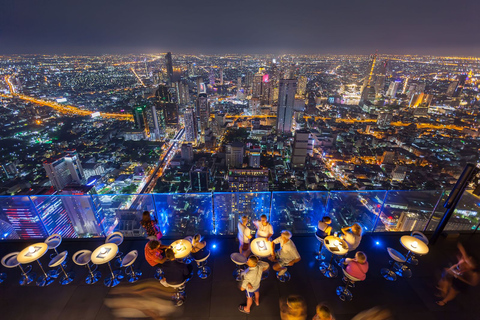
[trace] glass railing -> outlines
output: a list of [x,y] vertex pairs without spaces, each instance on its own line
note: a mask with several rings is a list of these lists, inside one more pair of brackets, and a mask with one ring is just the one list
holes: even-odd
[[[145,231],[141,226],[142,213],[148,210],[156,220],[164,235],[171,237],[183,237],[197,233],[204,235],[236,235],[239,218],[246,215],[253,230],[252,221],[265,214],[272,224],[276,235],[281,230],[286,229],[295,234],[312,234],[316,229],[318,221],[325,216],[331,216],[333,229],[338,231],[343,227],[357,222],[361,224],[365,232],[389,232],[434,231],[445,212],[444,203],[449,193],[442,190],[432,191],[379,191],[284,192],[159,194],[121,195],[114,194],[102,195],[64,195],[0,196],[0,239],[19,239],[44,238],[56,232],[66,238],[103,237],[115,231],[122,232],[125,237],[145,237]],[[466,191],[444,230],[451,231],[472,232],[476,230],[480,222],[480,198]]]

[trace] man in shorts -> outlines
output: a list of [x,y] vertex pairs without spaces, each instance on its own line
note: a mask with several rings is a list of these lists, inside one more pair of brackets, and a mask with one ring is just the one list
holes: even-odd
[[[295,245],[291,239],[292,235],[290,231],[285,230],[281,232],[281,236],[272,241],[272,255],[270,258],[271,261],[277,262],[273,267],[274,270],[279,272],[277,276],[281,276],[285,274],[287,270],[287,266],[292,266],[301,260],[301,258],[297,250]],[[275,245],[280,243],[280,249],[275,254]]]
[[253,299],[255,296],[255,303],[258,307],[259,303],[259,290],[261,278],[264,271],[268,270],[269,266],[267,262],[261,261],[260,262],[256,256],[251,255],[247,261],[247,265],[249,268],[242,272],[242,277],[243,279],[241,283],[240,290],[244,291],[246,292],[247,302],[245,306],[241,305],[238,307],[239,311],[244,313],[249,314],[253,303]]

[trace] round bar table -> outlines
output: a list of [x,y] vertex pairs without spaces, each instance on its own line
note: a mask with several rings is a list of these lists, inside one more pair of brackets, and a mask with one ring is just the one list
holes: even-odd
[[185,239],[181,239],[172,243],[170,246],[173,251],[175,255],[175,259],[183,259],[187,257],[191,253],[192,249],[192,243],[189,241]]
[[266,238],[259,237],[254,239],[253,239],[250,244],[250,248],[253,254],[258,257],[261,258],[268,258],[268,257],[273,255],[272,248],[272,242],[267,240]]
[[406,261],[408,261],[414,254],[421,255],[425,255],[430,251],[426,243],[415,237],[407,235],[400,237],[400,242],[404,248],[408,250],[408,252],[406,256]]
[[100,246],[93,251],[91,257],[91,262],[97,265],[99,265],[107,263],[109,268],[111,272],[111,277],[106,277],[104,281],[105,286],[110,287],[114,287],[120,283],[119,278],[119,273],[115,274],[111,267],[110,261],[114,259],[118,252],[118,246],[113,243],[107,243]]
[[50,285],[54,280],[52,277],[48,276],[39,260],[48,250],[48,245],[42,242],[40,243],[36,243],[27,247],[20,252],[17,257],[17,261],[22,264],[28,264],[37,261],[38,264],[43,274],[43,275],[39,276],[37,280],[36,284],[41,287]]
[[346,241],[337,236],[331,235],[324,238],[324,246],[328,251],[332,253],[330,260],[328,263],[324,261],[320,264],[320,271],[328,278],[334,278],[338,276],[338,269],[332,265],[332,262],[334,255],[342,256],[348,253],[348,245]]

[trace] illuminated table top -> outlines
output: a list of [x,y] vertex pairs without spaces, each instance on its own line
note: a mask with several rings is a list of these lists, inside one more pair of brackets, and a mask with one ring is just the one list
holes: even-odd
[[254,255],[258,257],[265,258],[271,256],[272,256],[273,252],[272,251],[272,242],[267,240],[266,238],[259,237],[252,240],[250,246],[251,250]]
[[98,265],[107,263],[112,260],[114,259],[118,252],[118,247],[116,244],[112,243],[107,243],[100,246],[93,251],[91,257],[91,262]]
[[401,237],[400,241],[403,247],[404,247],[408,250],[416,254],[423,255],[427,254],[429,252],[429,248],[428,247],[424,242],[417,238],[410,236],[406,235]]
[[29,246],[22,250],[17,256],[17,261],[22,264],[27,264],[35,261],[42,257],[46,252],[48,249],[48,245],[43,242],[39,243],[36,243]]
[[342,239],[333,235],[325,237],[324,241],[324,245],[327,250],[333,254],[338,255],[344,255],[348,253],[348,245],[345,240]]
[[175,255],[176,260],[177,259],[181,259],[185,258],[190,254],[192,250],[192,246],[191,242],[185,239],[181,239],[174,242],[170,245]]

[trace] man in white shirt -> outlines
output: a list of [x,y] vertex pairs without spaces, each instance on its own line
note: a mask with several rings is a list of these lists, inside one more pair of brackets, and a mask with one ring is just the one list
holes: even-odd
[[251,254],[250,247],[250,240],[252,237],[250,228],[247,225],[248,221],[248,217],[246,216],[242,216],[242,217],[238,224],[238,232],[239,248],[239,252],[245,256],[246,257],[247,257]]
[[246,305],[239,305],[238,310],[249,315],[253,301],[253,297],[255,296],[255,303],[258,307],[259,303],[259,292],[260,282],[262,277],[262,273],[269,269],[269,264],[263,261],[259,261],[257,257],[252,255],[248,258],[247,263],[248,268],[242,274],[242,278],[243,278],[240,289],[241,290],[246,292],[247,301]]
[[261,219],[259,220],[255,220],[253,223],[257,229],[256,238],[261,237],[265,238],[269,240],[273,234],[273,229],[272,225],[268,222],[267,217],[266,215],[261,215]]
[[275,252],[275,245],[280,244],[281,248],[274,254],[270,258],[271,261],[275,261],[277,262],[273,267],[274,270],[279,272],[279,277],[285,274],[287,270],[286,266],[292,266],[301,260],[301,258],[297,250],[295,245],[291,239],[292,235],[290,231],[285,230],[281,232],[281,236],[272,241],[272,253]]

